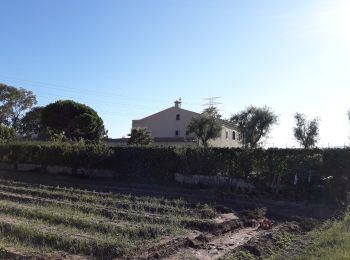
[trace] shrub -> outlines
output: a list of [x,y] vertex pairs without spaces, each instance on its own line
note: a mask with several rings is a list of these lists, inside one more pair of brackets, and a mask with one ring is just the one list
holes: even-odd
[[129,133],[130,138],[128,140],[128,145],[150,145],[153,141],[153,139],[149,131],[145,128],[133,128],[131,131],[130,135]]
[[2,124],[0,124],[0,142],[5,142],[10,141],[14,139],[15,139],[16,135],[15,130],[13,128],[7,127]]
[[347,192],[350,182],[350,149],[270,149],[266,150],[260,149],[199,148],[159,147],[119,147],[109,148],[103,145],[86,144],[82,142],[77,143],[57,142],[17,142],[13,143],[0,143],[0,162],[5,162],[13,164],[24,163],[39,164],[45,166],[54,165],[71,167],[75,170],[79,168],[87,168],[110,169],[124,177],[137,176],[162,180],[172,181],[176,173],[195,175],[225,176],[245,180],[255,185],[257,190],[279,193],[295,199],[327,200],[331,202],[344,202],[347,196]]
[[103,145],[81,144],[60,143],[30,142],[15,142],[17,143],[5,144],[0,144],[0,161],[16,164],[19,163],[26,163],[33,164],[65,166],[75,168],[83,167],[86,168],[110,168],[111,166],[109,161],[113,153],[111,149]]

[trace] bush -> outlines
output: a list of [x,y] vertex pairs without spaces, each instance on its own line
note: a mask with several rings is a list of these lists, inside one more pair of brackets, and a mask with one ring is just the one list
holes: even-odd
[[195,175],[225,176],[245,180],[255,185],[257,190],[282,194],[294,199],[308,199],[335,202],[345,202],[350,181],[350,149],[270,149],[266,150],[260,149],[199,148],[159,147],[121,147],[109,148],[103,145],[97,145],[80,143],[50,142],[16,142],[0,144],[0,161],[13,164],[24,163],[38,164],[43,166],[54,165],[71,167],[75,170],[79,168],[95,168],[112,170],[122,176],[139,176],[163,180],[172,181],[176,173]]
[[15,139],[16,135],[15,130],[13,128],[7,127],[1,124],[0,125],[0,142],[5,142],[10,141],[14,139]]
[[16,143],[6,144],[0,144],[0,161],[15,164],[22,163],[46,165],[55,166],[53,165],[72,167],[74,170],[80,167],[87,168],[100,168],[105,169],[113,167],[110,162],[113,152],[111,149],[103,145],[82,144],[76,143],[77,144],[63,143],[17,142]]

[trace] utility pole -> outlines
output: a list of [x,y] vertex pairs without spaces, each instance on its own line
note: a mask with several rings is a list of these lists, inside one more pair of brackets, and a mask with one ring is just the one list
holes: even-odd
[[208,101],[207,102],[207,103],[201,105],[203,106],[207,106],[207,108],[211,108],[218,105],[223,104],[220,102],[215,101],[219,99],[222,97],[211,97],[207,98],[203,98]]

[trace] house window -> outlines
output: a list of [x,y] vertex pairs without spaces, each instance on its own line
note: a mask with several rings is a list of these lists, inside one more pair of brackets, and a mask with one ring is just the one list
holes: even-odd
[[176,130],[175,132],[175,136],[179,136],[179,130]]
[[228,131],[226,131],[226,139],[228,139]]
[[232,131],[232,140],[236,140],[236,135],[235,131]]
[[239,133],[238,138],[239,141],[241,141],[242,137],[241,133]]
[[190,135],[189,134],[189,131],[186,131],[186,136]]
[[176,120],[180,120],[180,114],[177,114],[176,116]]

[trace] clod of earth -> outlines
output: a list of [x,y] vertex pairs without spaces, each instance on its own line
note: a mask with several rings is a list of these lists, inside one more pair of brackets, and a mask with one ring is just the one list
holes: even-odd
[[271,220],[264,218],[266,219],[261,220],[259,223],[259,228],[266,230],[271,229],[273,226],[273,222]]

